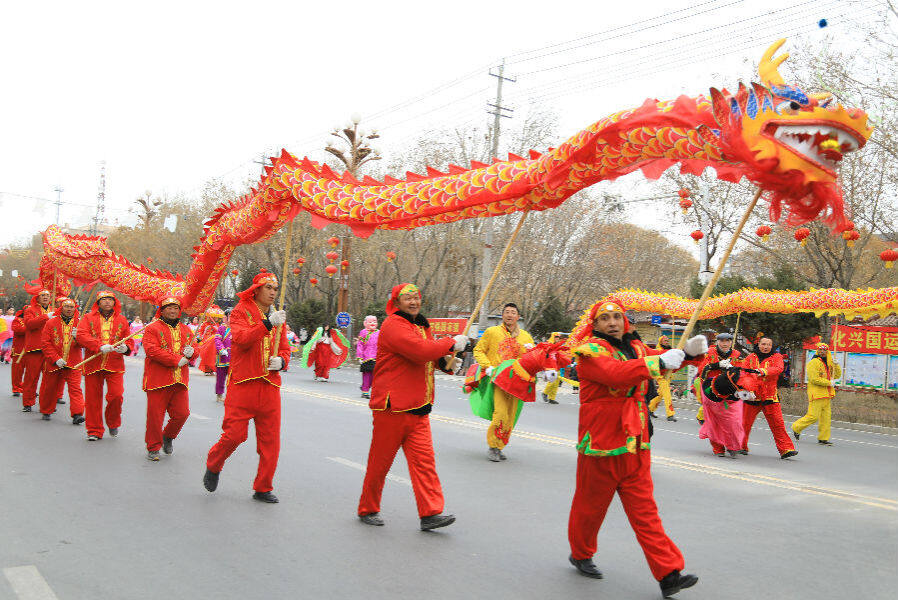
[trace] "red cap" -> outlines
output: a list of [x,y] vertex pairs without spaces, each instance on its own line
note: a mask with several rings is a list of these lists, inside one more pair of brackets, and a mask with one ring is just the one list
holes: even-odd
[[157,319],[161,318],[161,312],[164,307],[174,304],[181,308],[182,305],[180,297],[167,295],[160,298],[158,302],[158,307],[155,314],[155,318]]
[[267,283],[271,283],[278,284],[278,280],[275,274],[264,271],[257,274],[254,278],[251,286],[245,290],[237,293],[237,295],[243,300],[252,300],[257,289],[263,286]]
[[414,284],[408,283],[402,283],[393,287],[390,298],[387,303],[386,308],[386,313],[389,315],[393,314],[399,311],[398,304],[399,295],[417,293],[420,297],[420,291]]

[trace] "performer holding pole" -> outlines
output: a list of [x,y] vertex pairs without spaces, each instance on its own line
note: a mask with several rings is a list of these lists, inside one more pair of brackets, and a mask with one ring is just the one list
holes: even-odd
[[69,363],[79,363],[82,355],[81,348],[76,339],[79,317],[76,304],[72,299],[65,297],[58,300],[59,314],[50,319],[44,326],[42,336],[42,345],[45,362],[40,395],[40,408],[43,420],[49,421],[64,390],[64,386],[68,387],[72,425],[79,425],[85,421],[83,414],[85,405],[81,387],[81,372],[78,368],[72,367]]
[[29,305],[25,308],[23,318],[26,330],[25,347],[17,360],[24,362],[24,373],[22,398],[23,412],[31,412],[36,402],[38,386],[43,367],[44,357],[42,346],[42,339],[43,329],[48,320],[54,316],[50,307],[50,291],[45,289],[37,288]]

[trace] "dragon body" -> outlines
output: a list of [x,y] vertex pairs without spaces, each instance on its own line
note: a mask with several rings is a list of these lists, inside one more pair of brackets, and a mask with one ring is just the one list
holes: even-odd
[[813,96],[783,82],[776,69],[788,55],[773,56],[785,40],[780,40],[764,53],[759,71],[763,84],[741,85],[735,93],[712,89],[710,94],[667,101],[648,100],[641,106],[604,117],[544,154],[532,150],[527,158],[514,155],[490,164],[474,163],[468,168],[451,165],[444,172],[428,167],[426,174],[407,173],[404,181],[388,177],[381,181],[333,172],[327,165],[296,157],[285,151],[268,167],[258,186],[238,201],[220,206],[205,224],[204,233],[193,254],[194,263],[185,277],[135,265],[111,252],[103,238],[69,237],[52,226],[43,234],[46,253],[41,270],[42,281],[52,280],[54,271],[82,282],[100,282],[133,298],[151,302],[165,294],[181,295],[187,314],[200,313],[210,302],[235,247],[268,239],[301,210],[309,212],[316,228],[332,223],[349,225],[356,235],[366,237],[378,229],[405,229],[475,218],[554,208],[585,187],[641,169],[647,177],[656,178],[675,163],[686,173],[699,174],[711,166],[719,179],[736,182],[745,177],[765,191],[774,221],[787,209],[786,223],[797,224],[823,217],[836,231],[847,223],[835,167],[843,154],[861,148],[872,133],[863,110],[841,107],[831,96]]

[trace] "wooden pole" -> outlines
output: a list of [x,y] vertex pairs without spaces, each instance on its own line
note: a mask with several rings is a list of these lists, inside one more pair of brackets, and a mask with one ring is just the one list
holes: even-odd
[[[140,329],[132,333],[128,336],[122,339],[111,344],[113,347],[126,342],[144,331],[151,323],[156,321],[152,321]],[[74,366],[73,369],[76,369],[82,366],[88,362],[102,355],[104,353],[100,352],[91,356]]]
[[[294,222],[293,220],[290,220],[287,230],[287,238],[285,246],[285,252],[282,276],[280,283],[280,292],[279,297],[278,310],[283,310],[287,283],[287,277],[290,260]],[[276,353],[279,344],[281,325],[277,325],[274,329],[271,352]]]
[[754,196],[736,229],[730,242],[720,260],[711,280],[707,285],[683,332],[682,336],[677,346],[678,349],[683,349],[687,340],[692,332],[698,319],[700,313],[709,298],[721,275],[725,265],[743,229],[754,209],[761,195],[762,191],[759,187]]
[[737,319],[733,336],[733,344],[735,345],[739,330],[739,326],[741,318],[742,311],[741,311],[737,313]]

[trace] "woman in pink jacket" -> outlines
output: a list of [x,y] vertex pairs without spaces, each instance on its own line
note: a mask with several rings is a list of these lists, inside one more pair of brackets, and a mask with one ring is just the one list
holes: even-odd
[[363,398],[370,398],[370,390],[373,379],[373,374],[377,349],[378,338],[379,334],[377,317],[370,315],[365,317],[364,322],[364,329],[358,337],[356,348],[357,357],[360,363],[360,370],[362,374],[361,394]]

